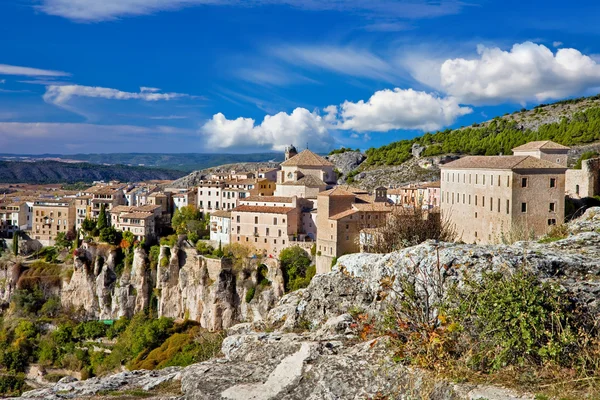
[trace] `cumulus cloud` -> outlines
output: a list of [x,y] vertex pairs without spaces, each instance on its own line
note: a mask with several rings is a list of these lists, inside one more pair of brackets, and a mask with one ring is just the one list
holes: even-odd
[[117,89],[76,85],[50,85],[46,87],[46,91],[42,98],[47,102],[57,105],[64,104],[74,97],[81,97],[111,99],[124,100],[137,99],[147,101],[166,101],[188,96],[187,94],[175,93],[159,93],[154,90],[142,90],[138,93],[121,91]]
[[446,60],[440,67],[440,84],[448,94],[467,104],[496,104],[508,101],[523,103],[529,101],[542,101],[561,98],[577,94],[586,89],[600,86],[600,65],[590,57],[573,48],[561,48],[554,53],[546,46],[528,42],[513,45],[510,51],[480,46],[478,48],[479,57],[474,59],[459,58]]
[[411,89],[401,89],[397,88],[393,90],[388,89],[375,92],[366,103],[362,100],[355,102],[345,101],[340,108],[338,122],[335,126],[339,129],[352,130],[360,132],[369,131],[386,132],[384,131],[403,129],[434,130],[451,124],[459,117],[471,113],[472,108],[460,106],[458,101],[452,97],[444,98],[428,93]]
[[216,148],[260,149],[281,151],[289,144],[299,144],[310,143],[310,148],[316,151],[327,151],[333,146],[335,141],[327,126],[326,122],[318,113],[312,113],[304,108],[297,108],[290,114],[282,112],[272,115],[267,115],[259,125],[254,119],[241,117],[233,120],[228,119],[221,113],[216,114],[201,127],[201,133],[207,137],[209,147]]
[[70,74],[62,71],[47,70],[28,67],[8,65],[4,64],[0,64],[0,75],[7,75],[30,76],[42,76],[51,77],[70,76]]
[[171,10],[198,5],[253,6],[281,4],[308,10],[323,10],[345,12],[352,12],[372,18],[397,18],[406,19],[429,18],[458,13],[466,3],[458,0],[441,0],[433,2],[426,0],[381,0],[377,1],[365,0],[343,0],[339,1],[323,0],[178,0],[74,0],[41,0],[41,5],[37,7],[45,13],[62,17],[81,22],[112,20],[120,17],[152,14],[160,11]]
[[553,47],[557,48],[562,46],[563,44],[562,42],[558,41],[554,41],[552,45],[553,45]]
[[145,87],[143,86],[139,88],[142,93],[154,93],[162,91],[160,90],[162,89],[151,87]]

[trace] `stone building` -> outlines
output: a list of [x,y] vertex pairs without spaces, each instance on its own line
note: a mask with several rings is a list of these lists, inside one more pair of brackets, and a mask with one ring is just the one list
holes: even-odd
[[537,143],[531,146],[520,146],[518,152],[525,150],[537,155],[499,156],[468,156],[441,166],[441,207],[443,218],[448,218],[455,226],[460,240],[469,243],[499,243],[503,237],[515,237],[525,239],[532,236],[538,237],[546,233],[552,225],[563,223],[564,217],[565,179],[566,166],[548,160],[561,161],[564,150],[546,142],[542,147]]
[[97,219],[101,209],[101,206],[104,205],[105,211],[109,211],[112,207],[120,205],[125,205],[126,203],[125,193],[126,185],[113,182],[109,184],[99,184],[86,189],[83,193],[84,196],[90,196],[90,215],[92,219]]
[[151,242],[157,238],[162,217],[162,207],[159,205],[148,204],[143,206],[117,206],[109,211],[111,225],[117,230],[123,232],[129,231],[133,233],[135,239],[140,241],[145,239]]
[[224,210],[220,210],[210,214],[210,239],[216,247],[220,243],[221,245],[225,245],[230,243],[231,228],[231,211]]
[[552,141],[547,140],[545,141],[535,141],[527,143],[512,149],[513,155],[518,156],[530,156],[557,164],[566,168],[567,166],[569,147],[561,145]]
[[282,196],[289,197],[294,196],[308,198],[316,198],[318,193],[325,190],[335,184],[337,180],[337,175],[334,171],[334,166],[331,162],[307,149],[297,154],[292,156],[293,152],[290,153],[286,152],[286,160],[281,165],[281,169],[278,173],[277,180],[277,187],[275,192],[275,196]]
[[360,252],[360,236],[362,231],[378,227],[385,223],[387,214],[391,211],[392,207],[388,201],[385,188],[379,188],[374,196],[370,196],[367,192],[351,188],[338,187],[318,194],[317,203],[317,258],[316,263],[317,273],[325,273],[331,270],[332,261],[336,258],[345,254]]
[[56,237],[58,233],[62,232],[66,233],[70,231],[74,231],[76,218],[74,200],[66,198],[61,200],[40,199],[35,201],[32,208],[33,219],[31,237],[46,246],[53,245]]
[[425,182],[417,184],[411,184],[397,188],[387,190],[387,198],[396,205],[401,205],[407,207],[421,206],[424,209],[431,209],[439,207],[440,199],[440,182]]
[[210,213],[220,210],[230,210],[234,208],[238,205],[240,200],[252,196],[272,196],[276,189],[276,183],[264,178],[255,178],[241,179],[237,176],[235,179],[221,180],[210,180],[200,182],[197,187],[197,206],[200,211],[204,213]]
[[594,159],[582,160],[581,169],[568,169],[566,172],[566,188],[565,186],[566,195],[574,199],[578,199],[600,195],[600,158],[592,158]]
[[0,238],[12,238],[16,232],[21,231],[30,230],[32,226],[32,203],[29,204],[24,201],[17,201],[6,204],[0,204]]

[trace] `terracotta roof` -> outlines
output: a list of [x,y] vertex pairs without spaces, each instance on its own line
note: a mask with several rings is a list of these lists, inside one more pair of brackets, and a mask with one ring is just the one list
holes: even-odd
[[283,166],[333,166],[334,164],[322,157],[318,155],[307,149],[280,164]]
[[349,185],[340,185],[336,187],[339,188],[340,188],[348,192],[355,194],[368,194],[368,191],[363,189],[354,187]]
[[436,181],[434,182],[428,182],[420,184],[419,187],[424,188],[440,188],[441,186],[441,185],[440,181]]
[[84,191],[84,193],[87,193],[103,195],[113,195],[117,193],[118,191],[122,191],[123,189],[122,187],[106,186],[92,186]]
[[150,217],[153,217],[153,214],[148,212],[130,212],[132,213],[127,213],[120,216],[120,218],[127,218],[142,219],[146,219]]
[[464,169],[493,169],[506,170],[529,169],[559,169],[566,170],[567,168],[557,164],[530,156],[468,156],[439,166],[443,169],[449,168]]
[[382,212],[389,212],[393,209],[392,208],[389,204],[390,203],[381,202],[378,202],[374,203],[356,203],[351,206],[359,211]]
[[532,150],[545,149],[551,149],[568,150],[569,147],[561,145],[549,140],[544,141],[537,141],[529,142],[517,147],[513,148],[513,153],[515,150],[520,151]]
[[329,217],[329,219],[334,220],[339,220],[350,215],[358,213],[359,211],[355,209],[349,209],[344,211]]
[[142,212],[146,212],[151,213],[162,206],[156,205],[147,204],[142,206],[126,206],[122,205],[111,208],[108,212],[113,213],[123,213]]
[[231,211],[221,210],[210,213],[211,218],[212,217],[231,218]]
[[325,191],[319,193],[318,195],[321,196],[350,196],[354,197],[355,195],[352,193],[343,189],[340,187],[335,187],[335,188]]
[[249,197],[242,199],[239,200],[241,201],[262,202],[285,203],[290,203],[294,202],[292,197],[274,196],[249,196]]
[[282,214],[286,214],[297,209],[293,207],[285,207],[263,206],[259,206],[241,205],[231,210],[233,212],[246,212],[263,213]]
[[296,181],[289,181],[279,184],[280,185],[300,186],[315,187],[328,186],[325,182],[318,178],[311,175],[306,175]]

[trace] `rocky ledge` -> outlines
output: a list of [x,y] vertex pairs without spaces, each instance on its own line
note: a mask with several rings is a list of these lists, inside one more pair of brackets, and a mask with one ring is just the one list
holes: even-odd
[[[592,208],[569,226],[569,237],[550,243],[522,242],[511,245],[494,245],[484,246],[428,242],[390,254],[355,254],[341,257],[332,272],[315,277],[307,289],[297,291],[282,297],[264,320],[239,324],[230,328],[222,346],[223,357],[179,369],[127,372],[103,378],[95,378],[81,382],[60,382],[52,387],[25,393],[23,397],[33,399],[85,398],[105,390],[122,390],[133,387],[151,391],[166,381],[181,382],[180,399],[253,399],[257,400],[302,399],[385,399],[475,400],[534,399],[533,394],[516,392],[502,387],[456,384],[438,379],[425,371],[409,367],[393,361],[387,337],[361,341],[349,310],[359,309],[377,316],[392,302],[397,300],[394,293],[400,290],[397,276],[415,280],[417,290],[427,290],[443,298],[451,287],[463,284],[466,278],[477,279],[489,271],[511,273],[520,268],[525,268],[543,280],[551,280],[582,302],[597,316],[600,312],[598,297],[600,289],[600,208]],[[382,281],[391,282],[392,289],[387,297],[381,295]]]

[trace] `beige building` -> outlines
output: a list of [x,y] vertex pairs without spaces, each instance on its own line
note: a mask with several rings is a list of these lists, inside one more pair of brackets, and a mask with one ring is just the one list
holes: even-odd
[[318,193],[325,190],[337,181],[337,175],[334,171],[334,165],[329,161],[307,149],[297,154],[286,152],[286,160],[281,165],[281,170],[278,172],[277,185],[275,196],[283,196],[287,197],[294,196],[306,198],[316,198]]
[[109,184],[99,184],[86,189],[83,193],[84,196],[90,196],[90,215],[92,219],[97,219],[103,204],[105,207],[105,211],[109,211],[112,207],[126,204],[126,200],[124,191],[126,187],[126,185],[115,183],[117,182],[112,182]]
[[440,181],[436,182],[425,182],[417,184],[411,184],[397,188],[387,190],[387,196],[390,201],[397,205],[408,207],[420,206],[425,209],[431,209],[439,207],[440,199]]
[[16,201],[16,202],[0,204],[0,238],[12,238],[15,232],[31,229],[32,223],[32,208],[24,201]]
[[[542,143],[553,151],[546,155],[544,149],[540,150],[543,158],[530,155],[508,156],[468,156],[441,166],[441,208],[443,217],[448,218],[455,225],[460,240],[469,243],[499,243],[503,237],[515,237],[542,236],[553,225],[562,223],[564,219],[565,177],[566,167],[550,161],[560,159],[555,147],[544,142],[535,142]],[[533,147],[524,145],[527,150],[540,154]]]
[[234,208],[238,205],[240,200],[244,199],[250,196],[272,196],[276,189],[276,184],[264,178],[254,179],[256,178],[242,179],[236,177],[235,179],[223,180],[224,181],[216,180],[202,181],[197,187],[197,208],[204,213],[210,213],[220,210],[230,210]]
[[350,188],[337,187],[319,194],[317,202],[317,273],[325,273],[330,271],[332,262],[335,258],[347,254],[355,253],[360,251],[360,236],[362,231],[378,227],[385,223],[387,214],[393,209],[387,199],[387,194],[384,188],[378,190],[374,196],[370,196],[367,192]]
[[566,172],[566,185],[565,189],[567,196],[568,196],[574,199],[578,199],[600,195],[600,158],[592,158],[594,159],[583,160],[582,162],[581,169],[568,169]]
[[83,195],[77,197],[74,199],[76,215],[76,229],[78,230],[81,228],[82,224],[85,219],[92,219],[92,207],[91,202],[93,197],[89,195]]
[[45,246],[53,245],[56,237],[59,232],[65,232],[74,231],[76,218],[75,211],[75,207],[73,199],[52,200],[41,199],[34,202],[32,210],[33,217],[32,226],[32,231],[31,235],[33,239],[40,241]]
[[545,141],[535,141],[527,143],[512,149],[513,155],[518,156],[530,156],[557,164],[566,168],[567,166],[569,147],[561,145],[551,141],[547,140]]
[[153,205],[150,204],[142,206],[117,206],[109,211],[111,225],[117,230],[123,232],[127,231],[132,232],[136,240],[145,240],[152,241],[157,238],[158,232],[158,226],[162,217],[162,209],[160,205]]

